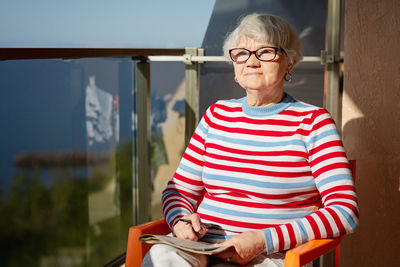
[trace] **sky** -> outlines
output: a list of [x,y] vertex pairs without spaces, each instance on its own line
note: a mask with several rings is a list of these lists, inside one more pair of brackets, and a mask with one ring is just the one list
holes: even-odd
[[200,47],[216,0],[101,0],[0,0],[0,47],[87,47],[99,48],[104,47],[127,48],[139,48],[143,47],[154,48],[171,48]]

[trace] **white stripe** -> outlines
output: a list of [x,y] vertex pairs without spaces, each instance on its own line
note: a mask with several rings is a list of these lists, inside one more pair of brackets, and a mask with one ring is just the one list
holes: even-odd
[[312,214],[312,217],[315,221],[320,231],[321,237],[322,238],[326,238],[327,236],[326,230],[324,225],[319,217],[320,216],[318,216],[314,214],[313,216]]
[[308,220],[306,219],[302,219],[303,224],[305,227],[308,237],[309,240],[311,240],[315,239],[315,236],[311,226]]
[[252,163],[245,163],[237,161],[233,161],[227,160],[217,159],[210,157],[206,156],[205,159],[206,162],[213,162],[211,163],[227,166],[246,168],[254,169],[259,170],[270,171],[286,173],[292,173],[309,172],[311,171],[309,166],[290,167],[280,166],[271,166],[267,164],[269,163],[264,164]]
[[319,210],[324,214],[328,221],[331,227],[332,231],[334,235],[340,232],[339,231],[339,230],[336,223],[335,222],[332,216],[329,212],[324,209]]
[[[264,156],[245,154],[236,153],[213,148],[208,147],[206,152],[217,154],[221,156],[226,156],[251,160],[259,160],[261,159],[265,161],[276,162],[291,162],[295,163],[300,161],[304,161],[305,159],[296,155],[291,156],[287,155],[275,156]],[[294,153],[298,152],[300,150],[295,150]],[[301,151],[299,152],[303,152],[305,151]]]
[[308,207],[304,208],[288,208],[286,209],[282,208],[278,209],[268,208],[269,209],[264,208],[260,208],[245,206],[239,206],[239,205],[220,202],[206,198],[202,201],[206,201],[205,203],[210,205],[217,206],[223,208],[232,210],[236,209],[240,209],[247,212],[257,214],[295,214],[311,212],[313,211],[313,208]]

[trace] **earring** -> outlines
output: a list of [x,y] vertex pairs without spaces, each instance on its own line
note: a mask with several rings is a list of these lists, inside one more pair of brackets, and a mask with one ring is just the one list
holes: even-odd
[[286,73],[284,77],[284,80],[288,82],[291,82],[292,81],[292,77],[291,73]]
[[235,75],[234,79],[237,84],[238,82],[237,77]]

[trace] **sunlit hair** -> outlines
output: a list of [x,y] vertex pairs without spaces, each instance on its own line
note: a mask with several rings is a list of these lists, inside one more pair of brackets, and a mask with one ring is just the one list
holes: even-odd
[[247,37],[256,41],[270,45],[283,48],[287,54],[290,64],[295,65],[303,58],[301,47],[301,43],[296,33],[287,21],[277,16],[266,14],[260,14],[254,13],[244,17],[240,20],[239,25],[230,33],[226,37],[223,46],[224,57],[229,58],[229,49],[236,48],[241,39],[242,38]]

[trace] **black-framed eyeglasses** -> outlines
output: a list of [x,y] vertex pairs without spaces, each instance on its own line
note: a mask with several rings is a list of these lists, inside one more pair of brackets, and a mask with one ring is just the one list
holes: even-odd
[[276,56],[278,51],[281,52],[285,52],[284,49],[275,47],[262,47],[258,49],[253,51],[243,48],[234,48],[229,50],[229,53],[230,57],[234,62],[239,63],[244,63],[249,59],[252,54],[254,54],[257,59],[261,61],[266,62],[274,60]]

